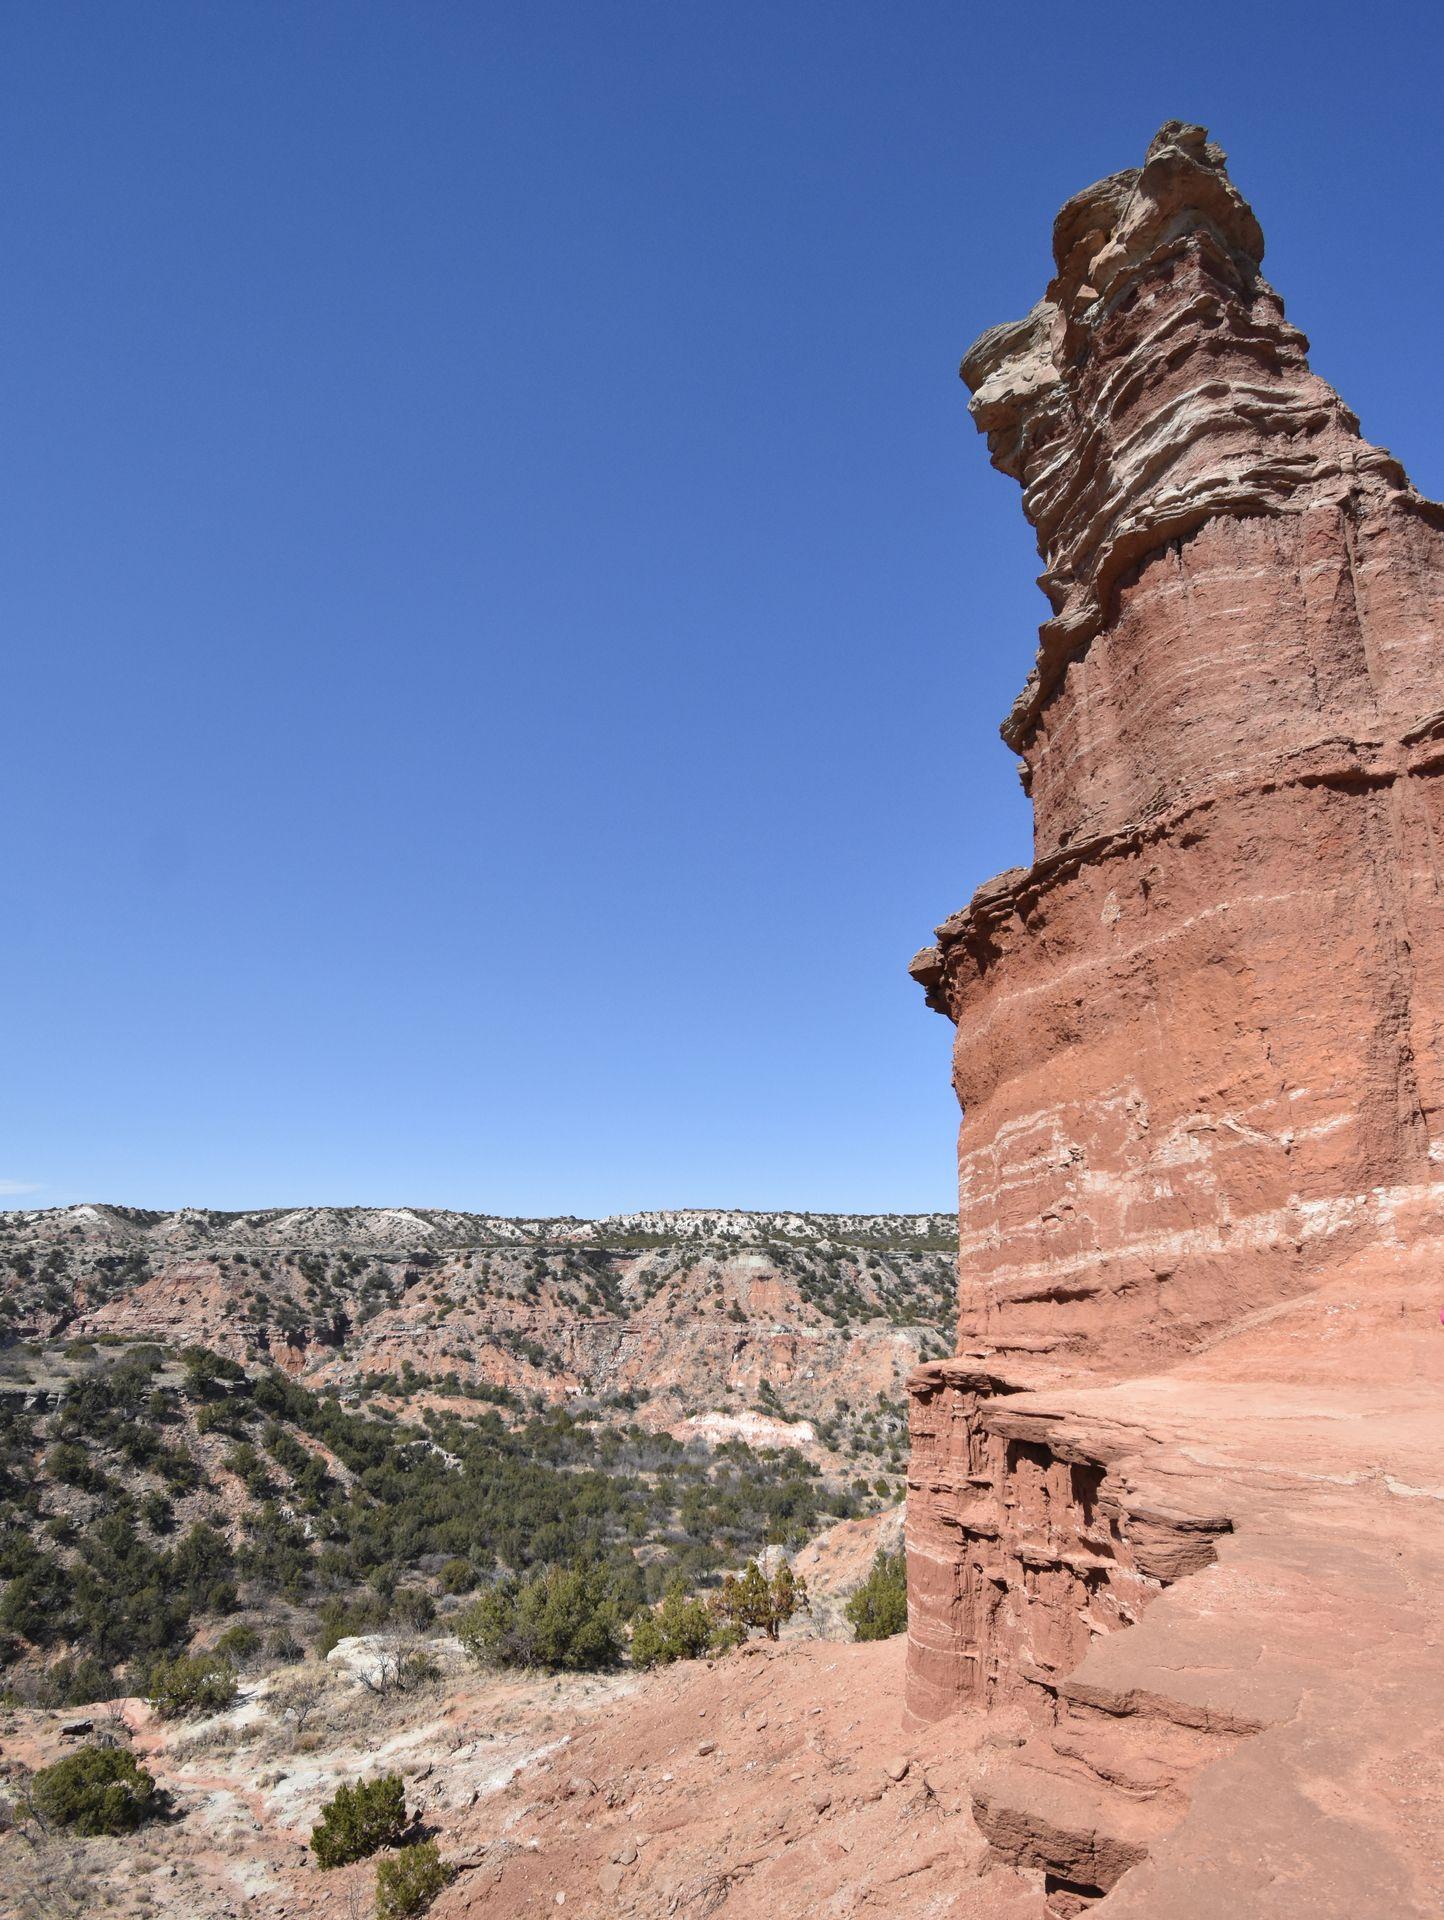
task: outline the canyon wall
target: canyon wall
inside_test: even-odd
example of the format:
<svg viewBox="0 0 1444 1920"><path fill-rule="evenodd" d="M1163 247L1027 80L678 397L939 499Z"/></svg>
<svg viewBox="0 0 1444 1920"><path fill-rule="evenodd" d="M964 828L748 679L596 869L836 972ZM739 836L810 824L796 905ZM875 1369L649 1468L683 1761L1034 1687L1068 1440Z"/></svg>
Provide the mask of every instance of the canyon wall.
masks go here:
<svg viewBox="0 0 1444 1920"><path fill-rule="evenodd" d="M0 1214L0 1358L7 1343L73 1339L150 1341L175 1351L199 1344L255 1370L277 1366L311 1390L361 1394L419 1413L428 1407L475 1413L481 1405L589 1407L603 1426L663 1429L681 1441L800 1447L819 1467L901 1492L904 1382L922 1357L937 1354L954 1284L950 1217L654 1212L599 1221L525 1221L429 1210L312 1208L224 1214L191 1209L165 1214L83 1205Z"/></svg>
<svg viewBox="0 0 1444 1920"><path fill-rule="evenodd" d="M911 964L932 1005L955 1023L954 1083L961 1104L959 1354L914 1376L909 1515L912 1711L923 1717L1013 1693L1048 1712L1050 1680L1175 1576L1102 1460L1012 1430L1008 1397L1041 1381L1133 1375L1174 1361L1344 1271L1382 1284L1438 1264L1444 1245L1444 940L1437 849L1444 808L1444 511L1421 497L1306 361L1306 342L1261 274L1262 233L1203 129L1168 123L1138 169L1111 176L1067 202L1054 228L1055 279L1027 318L984 333L961 367L995 466L1020 482L1050 606L1034 668L1003 728L1034 806L1034 864L988 881Z"/></svg>

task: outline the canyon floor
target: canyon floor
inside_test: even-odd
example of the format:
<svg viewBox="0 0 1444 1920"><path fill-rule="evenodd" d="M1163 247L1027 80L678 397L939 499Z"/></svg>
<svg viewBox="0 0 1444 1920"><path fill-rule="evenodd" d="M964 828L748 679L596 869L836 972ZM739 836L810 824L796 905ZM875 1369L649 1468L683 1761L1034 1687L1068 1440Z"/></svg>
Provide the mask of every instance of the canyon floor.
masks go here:
<svg viewBox="0 0 1444 1920"><path fill-rule="evenodd" d="M79 1374L158 1337L171 1355L192 1340L410 1418L449 1407L515 1424L548 1404L589 1404L599 1419L679 1432L701 1459L744 1427L810 1454L819 1487L865 1471L868 1507L794 1552L814 1603L782 1640L649 1674L542 1680L478 1673L446 1637L446 1608L431 1630L441 1672L412 1692L379 1699L359 1679L369 1642L345 1639L328 1660L269 1661L245 1680L239 1706L208 1722L159 1723L139 1699L114 1708L7 1706L0 1741L12 1780L69 1749L60 1727L79 1712L132 1744L174 1798L173 1815L129 1840L69 1841L21 1821L1 1841L8 1914L356 1917L372 1909L373 1866L320 1873L305 1846L321 1804L342 1780L398 1769L417 1818L458 1872L436 1915L830 1915L1122 1916L1124 1920L1434 1916L1444 1907L1444 1338L1438 1282L1426 1263L1348 1279L1257 1314L1170 1369L1116 1381L1001 1346L928 1363L940 1378L982 1365L1008 1376L999 1417L1037 1459L1105 1461L1107 1494L1180 1549L1130 1626L1092 1615L1050 1623L1078 1514L1015 1515L1034 1649L1070 1643L1077 1657L1015 1662L1027 1684L923 1727L905 1712L904 1641L849 1645L841 1601L898 1531L899 1373L925 1353L917 1323L945 1258L922 1244L937 1223L849 1223L852 1241L798 1217L768 1222L768 1250L729 1242L726 1216L698 1216L698 1233L655 1215L601 1233L589 1223L526 1223L524 1239L423 1257L417 1216L355 1219L323 1258L305 1245L336 1222L288 1215L290 1251L260 1251L276 1220L156 1220L11 1216L9 1297L33 1338L13 1344L12 1395L52 1425L74 1401ZM226 1492L241 1541L254 1518L230 1427L199 1424L174 1360L152 1376L173 1400L168 1431L192 1447L203 1481L178 1507ZM46 1477L39 1511L84 1525L99 1496ZM127 1477L103 1424L86 1441L118 1487ZM558 1458L559 1487L586 1461L584 1428ZM408 1343L432 1363L398 1375L391 1358ZM908 1499L934 1498L915 1449Z"/></svg>
<svg viewBox="0 0 1444 1920"><path fill-rule="evenodd" d="M1106 1449L1119 1482L1172 1526L1227 1517L1211 1564L1171 1581L1131 1628L1097 1635L1073 1672L1044 1677L1056 1711L962 1711L925 1728L906 1722L902 1638L863 1647L797 1637L646 1675L548 1681L480 1676L452 1661L434 1687L404 1701L376 1701L333 1659L325 1703L304 1735L278 1716L290 1676L273 1676L234 1713L197 1726L159 1727L137 1703L124 1708L136 1746L176 1797L175 1820L134 1840L6 1847L15 1885L94 1890L78 1908L37 1903L19 1912L113 1911L119 1914L349 1916L370 1911L371 1866L320 1874L304 1853L314 1812L337 1780L388 1765L403 1772L413 1808L458 1870L435 1915L736 1915L738 1920L818 1915L1059 1916L1361 1920L1436 1915L1444 1902L1444 1526L1443 1336L1434 1281L1424 1277L1383 1299L1337 1286L1262 1315L1211 1350L1157 1376L1115 1383L1038 1372L1008 1410L1052 1446ZM817 1589L847 1585L868 1561L878 1520L848 1522L808 1550ZM59 1715L19 1714L7 1726L6 1753L32 1766L60 1751Z"/></svg>
<svg viewBox="0 0 1444 1920"><path fill-rule="evenodd" d="M574 1914L793 1916L828 1914L1027 1915L1038 1908L1031 1875L988 1863L969 1803L980 1760L1020 1736L981 1720L902 1739L902 1639L862 1646L816 1641L753 1645L714 1663L689 1663L646 1677L530 1682L452 1673L434 1693L391 1710L362 1692L340 1693L322 1746L300 1751L263 1696L180 1734L157 1725L139 1703L126 1704L135 1749L175 1796L175 1819L134 1839L52 1844L38 1853L7 1843L8 1871L35 1913L173 1914L227 1920L263 1910L281 1920L371 1912L374 1862L321 1874L305 1847L319 1805L338 1780L385 1765L406 1776L409 1804L458 1870L435 1916ZM9 1733L6 1745L34 1765L60 1749L57 1728L32 1722Z"/></svg>

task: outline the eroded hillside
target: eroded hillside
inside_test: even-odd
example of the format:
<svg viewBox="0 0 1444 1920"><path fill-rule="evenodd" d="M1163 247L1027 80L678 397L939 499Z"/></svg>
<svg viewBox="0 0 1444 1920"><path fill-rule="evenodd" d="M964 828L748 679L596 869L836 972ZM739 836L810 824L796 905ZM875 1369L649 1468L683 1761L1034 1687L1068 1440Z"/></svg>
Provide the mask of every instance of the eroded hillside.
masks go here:
<svg viewBox="0 0 1444 1920"><path fill-rule="evenodd" d="M711 1618L729 1568L796 1569L800 1605L779 1621L787 1641L852 1637L844 1602L900 1542L901 1376L938 1342L926 1330L953 1278L941 1222L651 1215L592 1226L389 1213L171 1217L79 1208L7 1217L1 1239L8 1335L0 1354L0 1801L11 1824L0 1860L28 1915L184 1913L229 1920L263 1897L279 1914L371 1912L375 1860L338 1875L319 1872L306 1844L329 1796L354 1779L397 1773L421 1834L438 1834L460 1895L464 1856L494 1872L541 1843L505 1837L534 1799L503 1794L514 1773L544 1770L594 1714L677 1693L668 1676L642 1673L636 1625L669 1589ZM477 1609L551 1571L592 1582L567 1622L569 1678L495 1652L480 1667L467 1635ZM137 1833L84 1831L48 1816L36 1797L51 1768L132 1758L157 1783L165 1813ZM666 1721L622 1736L623 1766L653 1776L669 1820L700 1781L660 1766ZM760 1750L789 1759L817 1730L780 1666L776 1735ZM573 1899L612 1878L652 1882L584 1851L563 1868ZM778 1812L750 1780L759 1832ZM888 1828L906 1816L902 1796L872 1817ZM786 1820L811 1820L812 1798L797 1792ZM854 1789L862 1805L877 1801L869 1768Z"/></svg>
<svg viewBox="0 0 1444 1920"><path fill-rule="evenodd" d="M638 1214L601 1222L508 1220L416 1210L316 1209L235 1214L81 1206L0 1216L0 1319L11 1342L120 1338L152 1340L170 1351L201 1344L250 1368L276 1368L306 1385L391 1406L463 1411L482 1401L513 1417L548 1404L588 1404L675 1436L797 1446L830 1470L900 1474L903 1464L902 1382L917 1361L941 1350L955 1279L949 1218L726 1213Z"/></svg>
<svg viewBox="0 0 1444 1920"><path fill-rule="evenodd" d="M149 1668L238 1622L280 1658L349 1633L427 1626L494 1582L550 1566L603 1565L621 1616L658 1597L670 1580L703 1591L770 1545L796 1551L828 1525L895 1506L903 1487L902 1379L928 1346L951 1270L937 1219L835 1221L803 1216L647 1215L609 1223L491 1221L458 1215L363 1212L150 1215L114 1207L6 1215L0 1227L6 1335L0 1361L0 1652L14 1697L58 1706L143 1687Z"/></svg>

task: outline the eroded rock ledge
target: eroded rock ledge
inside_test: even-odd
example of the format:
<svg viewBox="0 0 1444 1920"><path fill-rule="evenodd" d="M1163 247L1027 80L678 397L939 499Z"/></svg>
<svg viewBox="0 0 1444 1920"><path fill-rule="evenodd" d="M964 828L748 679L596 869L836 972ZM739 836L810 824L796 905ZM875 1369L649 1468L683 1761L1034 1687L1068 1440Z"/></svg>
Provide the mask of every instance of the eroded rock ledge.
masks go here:
<svg viewBox="0 0 1444 1920"><path fill-rule="evenodd" d="M1139 1452L1140 1439L1037 1403L1037 1377L962 1357L928 1364L914 1373L909 1480L911 1570L932 1602L913 1635L909 1676L909 1708L919 1719L932 1719L964 1702L981 1706L1023 1704L1033 1718L1054 1719L1059 1684L1079 1663L1095 1636L1136 1622L1145 1605L1174 1581L1213 1562L1215 1538L1232 1527L1227 1515L1147 1492L1121 1460Z"/></svg>

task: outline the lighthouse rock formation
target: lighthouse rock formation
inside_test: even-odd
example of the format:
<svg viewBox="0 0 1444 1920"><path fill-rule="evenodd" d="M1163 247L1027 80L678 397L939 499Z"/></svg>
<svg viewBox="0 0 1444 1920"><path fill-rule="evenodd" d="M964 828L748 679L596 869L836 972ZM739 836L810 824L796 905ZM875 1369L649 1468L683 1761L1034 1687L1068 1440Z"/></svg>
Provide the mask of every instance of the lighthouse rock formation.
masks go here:
<svg viewBox="0 0 1444 1920"><path fill-rule="evenodd" d="M1020 483L1050 607L1033 669L1003 727L1034 805L1034 863L984 883L911 964L932 1005L956 1025L961 1241L957 1354L914 1375L909 1509L909 1711L923 1721L969 1706L1000 1708L1031 1729L1017 1758L979 1784L976 1814L1001 1854L1042 1872L1053 1912L1223 1913L1427 1913L1436 1883L1400 1837L1413 1817L1402 1775L1330 1811L1373 1823L1350 1838L1345 1871L1295 1808L1212 1882L1182 1845L1203 1793L1229 1781L1255 1827L1281 1793L1319 1796L1268 1743L1285 1723L1333 1758L1407 1746L1418 1701L1441 1702L1437 1628L1421 1615L1402 1709L1394 1639L1444 1540L1440 1308L1444 1272L1444 518L1308 365L1306 341L1261 273L1261 228L1202 128L1167 123L1143 161L1070 199L1054 226L1055 277L1028 316L984 333L961 366L994 466ZM1397 1707L1388 1728L1345 1699L1339 1669L1369 1670ZM1421 1718L1415 1779L1444 1780L1444 1756ZM1303 1709L1332 1691L1328 1728Z"/></svg>

